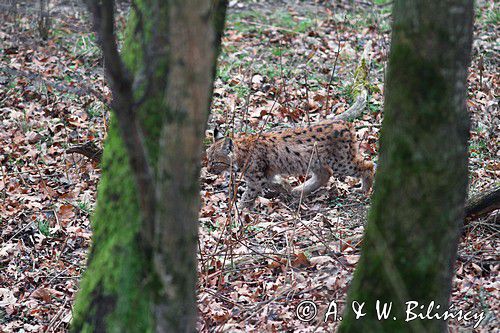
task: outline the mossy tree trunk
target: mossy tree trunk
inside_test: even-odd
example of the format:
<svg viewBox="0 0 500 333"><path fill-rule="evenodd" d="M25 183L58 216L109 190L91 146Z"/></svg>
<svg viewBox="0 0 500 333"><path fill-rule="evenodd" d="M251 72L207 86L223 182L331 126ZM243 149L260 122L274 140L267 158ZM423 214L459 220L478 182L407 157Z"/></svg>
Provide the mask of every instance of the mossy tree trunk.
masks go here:
<svg viewBox="0 0 500 333"><path fill-rule="evenodd" d="M212 0L159 1L135 0L125 32L126 38L120 55L109 46L109 37L115 39L113 28L114 1L89 0L106 63L106 74L113 92L114 107L101 164L102 174L98 190L97 206L92 218L93 244L74 307L74 314L71 329L75 332L195 332L196 318L196 268L197 216L199 201L198 185L201 143L208 114L216 59L224 22L226 1ZM149 173L140 171L151 169L151 179L147 179Z"/></svg>
<svg viewBox="0 0 500 333"><path fill-rule="evenodd" d="M465 104L467 70L471 50L473 5L471 0L429 1L419 0L413 1L395 0L393 10L393 32L385 94L385 110L380 142L380 155L373 198L361 256L349 293L345 316L339 332L444 332L447 324L442 320L415 320L406 322L406 301L414 301L426 306L432 301L440 305L440 314L448 307L459 229L463 221L467 186L467 142L469 130L469 119ZM376 300L385 303L392 302L392 310L388 320L377 320ZM363 310L366 315L356 320L351 304L354 300L365 303ZM413 312L425 311L418 308Z"/></svg>

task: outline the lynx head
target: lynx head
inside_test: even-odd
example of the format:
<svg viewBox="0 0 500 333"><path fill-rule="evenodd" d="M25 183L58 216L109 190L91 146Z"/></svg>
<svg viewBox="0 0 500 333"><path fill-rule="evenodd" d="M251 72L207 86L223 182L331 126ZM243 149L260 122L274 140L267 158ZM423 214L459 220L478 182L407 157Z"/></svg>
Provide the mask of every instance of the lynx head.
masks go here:
<svg viewBox="0 0 500 333"><path fill-rule="evenodd" d="M220 174L224 171L229 169L231 162L230 160L233 149L233 142L231 138L225 138L215 142L213 145L208 148L207 153L207 160L208 158L207 169L209 173L216 174Z"/></svg>

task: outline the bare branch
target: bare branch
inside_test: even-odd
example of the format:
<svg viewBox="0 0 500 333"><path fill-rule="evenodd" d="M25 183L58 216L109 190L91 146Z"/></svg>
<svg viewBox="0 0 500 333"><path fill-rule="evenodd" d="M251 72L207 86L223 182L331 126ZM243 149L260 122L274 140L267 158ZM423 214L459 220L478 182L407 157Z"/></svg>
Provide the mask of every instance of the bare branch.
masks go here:
<svg viewBox="0 0 500 333"><path fill-rule="evenodd" d="M113 98L121 97L132 92L132 81L130 76L123 63L119 53L115 36L114 19L114 9L115 5L113 0L88 0L87 3L93 15L94 27L97 33L97 39L102 49L104 58L106 64L105 68L113 93L117 95Z"/></svg>

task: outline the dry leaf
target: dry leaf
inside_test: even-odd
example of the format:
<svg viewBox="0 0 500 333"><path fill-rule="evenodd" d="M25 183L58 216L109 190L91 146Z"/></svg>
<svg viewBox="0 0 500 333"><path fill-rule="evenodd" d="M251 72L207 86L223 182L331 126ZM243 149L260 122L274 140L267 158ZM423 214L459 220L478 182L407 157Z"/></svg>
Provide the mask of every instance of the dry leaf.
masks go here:
<svg viewBox="0 0 500 333"><path fill-rule="evenodd" d="M305 255L305 254L301 252L302 253L297 254L295 259L292 262L292 266L298 268L305 268L311 266L311 263Z"/></svg>

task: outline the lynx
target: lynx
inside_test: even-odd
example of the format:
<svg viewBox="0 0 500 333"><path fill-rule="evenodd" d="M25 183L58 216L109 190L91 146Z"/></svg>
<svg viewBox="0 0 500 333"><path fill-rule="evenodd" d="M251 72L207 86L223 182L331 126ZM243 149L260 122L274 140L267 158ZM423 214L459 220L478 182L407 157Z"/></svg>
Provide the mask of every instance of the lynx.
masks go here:
<svg viewBox="0 0 500 333"><path fill-rule="evenodd" d="M374 165L371 161L365 161L358 151L355 134L352 124L339 120L331 120L301 128L289 129L257 134L242 134L233 138L226 138L215 142L207 151L207 170L213 174L219 174L227 170L232 166L236 170L242 172L246 182L247 188L241 199L241 208L251 208L255 200L264 188L279 189L296 197L305 196L326 185L332 175L342 180L347 176L361 177L362 185L361 190L368 195L373 183ZM280 176L311 176L308 180L292 189L289 183Z"/></svg>

